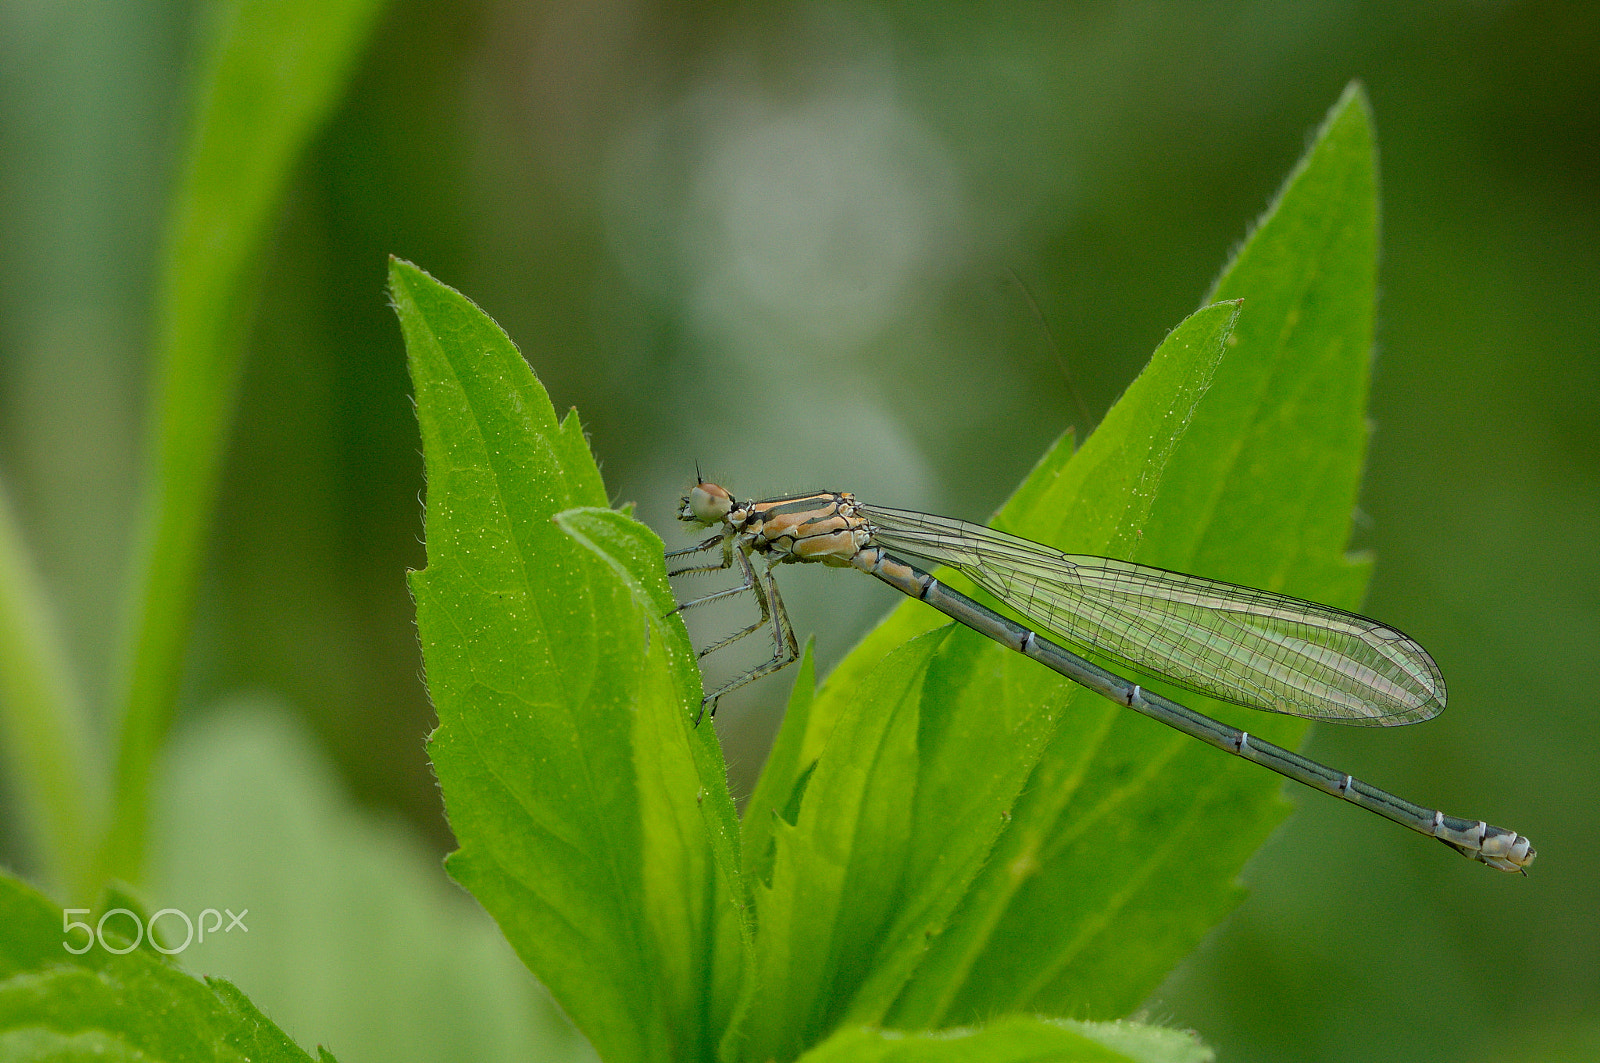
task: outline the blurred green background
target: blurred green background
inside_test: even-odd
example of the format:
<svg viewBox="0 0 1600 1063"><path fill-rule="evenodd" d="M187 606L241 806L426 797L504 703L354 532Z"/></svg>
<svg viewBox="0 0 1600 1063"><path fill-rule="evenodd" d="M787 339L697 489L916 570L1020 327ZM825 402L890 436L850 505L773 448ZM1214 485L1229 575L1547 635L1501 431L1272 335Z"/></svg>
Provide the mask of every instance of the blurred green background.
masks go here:
<svg viewBox="0 0 1600 1063"><path fill-rule="evenodd" d="M1541 851L1529 879L1491 873L1332 800L1292 793L1299 810L1245 871L1251 897L1147 1004L1148 1019L1196 1028L1225 1060L1600 1058L1600 856L1592 842L1600 768L1600 7L1579 3L833 4L708 5L445 3L397 0L383 14L343 101L296 172L264 262L242 396L186 679L155 881L179 890L232 859L270 869L282 851L221 846L174 810L207 802L184 787L244 734L311 735L315 750L283 753L307 778L336 777L326 801L389 832L412 866L428 867L451 846L422 747L431 721L402 571L421 566L421 461L398 330L382 295L386 254L405 256L475 299L510 332L556 401L579 409L613 496L679 545L672 504L699 467L742 494L840 487L886 503L981 519L1067 426L1088 429L1206 289L1350 78L1364 81L1376 115L1383 194L1383 244L1369 472L1350 542L1378 560L1366 610L1417 636L1441 660L1452 709L1427 726L1391 731L1316 729L1309 753L1408 797L1524 831ZM4 2L0 11L0 466L93 702L104 695L135 503L156 254L186 123L204 5ZM800 571L788 578L790 612L828 667L894 601L872 581ZM788 689L788 673L726 700L718 718L738 794L748 793ZM237 977L303 1043L342 1044L261 975ZM2 828L0 861L28 869L16 831ZM278 937L285 982L324 957L289 953ZM264 702L300 720L258 733Z"/></svg>

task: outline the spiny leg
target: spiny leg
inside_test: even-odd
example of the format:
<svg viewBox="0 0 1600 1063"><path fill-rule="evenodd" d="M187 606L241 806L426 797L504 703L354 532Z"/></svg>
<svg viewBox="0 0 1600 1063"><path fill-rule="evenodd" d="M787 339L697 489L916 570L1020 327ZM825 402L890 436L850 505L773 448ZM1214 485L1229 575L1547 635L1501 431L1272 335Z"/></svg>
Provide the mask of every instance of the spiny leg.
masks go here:
<svg viewBox="0 0 1600 1063"><path fill-rule="evenodd" d="M719 545L723 547L722 561L708 565L692 566L671 570L667 574L669 578L689 574L720 571L732 567L734 552L732 539L721 534L708 539L694 547L665 554L667 559L700 553ZM751 588L752 576L746 563L744 581L740 585L681 603L665 615L669 616L700 605L745 593Z"/></svg>
<svg viewBox="0 0 1600 1063"><path fill-rule="evenodd" d="M774 656L768 662L743 674L704 697L695 721L697 727L709 709L714 717L717 701L722 695L782 668L799 657L798 645L769 562L763 574L757 575L747 553L735 548L733 536L721 532L692 547L665 554L668 560L703 553L721 545L722 557L718 563L688 566L668 571L668 577L724 570L738 563L743 579L738 586L709 594L680 604L672 612L677 612L749 592L756 598L761 616L753 623L699 651L697 657L702 658L747 636L769 622L773 624Z"/></svg>
<svg viewBox="0 0 1600 1063"><path fill-rule="evenodd" d="M700 659L752 633L764 625L770 619L768 602L747 555L740 551L736 555L743 577L743 582L738 586L711 594L679 605L675 611L679 612L714 601L749 592L755 597L760 608L761 616L748 626L700 650L697 655Z"/></svg>
<svg viewBox="0 0 1600 1063"><path fill-rule="evenodd" d="M773 611L774 627L774 641L776 646L787 646L786 664L798 658L799 649L792 625L787 615L786 607L779 593L770 564L764 575L766 579Z"/></svg>
<svg viewBox="0 0 1600 1063"><path fill-rule="evenodd" d="M798 645L770 565L757 577L751 570L750 575L754 577L751 588L761 608L762 617L753 625L709 649L716 649L746 635L770 620L773 624L774 654L769 661L738 676L704 698L695 722L697 726L708 710L714 718L718 698L728 693L785 667L799 657ZM749 560L743 558L744 565L750 570Z"/></svg>
<svg viewBox="0 0 1600 1063"><path fill-rule="evenodd" d="M689 609L723 599L740 595L752 590L752 586L749 582L724 590L713 592L704 596L681 603L666 615L683 612Z"/></svg>
<svg viewBox="0 0 1600 1063"><path fill-rule="evenodd" d="M742 551L734 551L731 539L720 537L707 541L694 548L667 555L669 557L697 553L721 543L724 547L723 563L715 565L693 567L670 572L668 576L703 571L715 571L730 567L736 558L743 578L739 585L684 602L667 614L680 613L694 607L749 592L756 598L761 614L755 621L743 628L698 651L697 658L703 659L710 654L752 633L767 623L772 616L766 591L762 586L747 555ZM752 678L747 676L723 687L714 693L704 697L695 721L697 726L706 713L708 705L714 716L717 698ZM783 614L781 624L787 625L787 615ZM780 597L778 604L781 611L782 605ZM770 567L767 577L770 583Z"/></svg>
<svg viewBox="0 0 1600 1063"><path fill-rule="evenodd" d="M723 549L721 562L705 565L694 565L668 571L668 578L687 574L725 570L733 565L733 540L728 534L719 533L694 546L677 551L668 552L664 556L666 560L690 556L707 551L720 545Z"/></svg>

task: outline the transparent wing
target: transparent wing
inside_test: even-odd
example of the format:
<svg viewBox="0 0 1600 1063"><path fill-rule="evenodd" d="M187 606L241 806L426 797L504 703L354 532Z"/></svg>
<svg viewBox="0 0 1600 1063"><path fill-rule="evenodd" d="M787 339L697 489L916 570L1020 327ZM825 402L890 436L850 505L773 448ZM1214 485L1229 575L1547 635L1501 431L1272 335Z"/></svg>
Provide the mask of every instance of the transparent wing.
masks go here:
<svg viewBox="0 0 1600 1063"><path fill-rule="evenodd" d="M1446 687L1435 661L1419 644L1395 629L1359 615L1275 593L1111 559L1063 553L1019 537L950 518L862 504L878 545L952 566L1049 633L1082 650L1105 655L1199 693L1260 710L1359 725L1409 724L1433 718L1445 707Z"/></svg>

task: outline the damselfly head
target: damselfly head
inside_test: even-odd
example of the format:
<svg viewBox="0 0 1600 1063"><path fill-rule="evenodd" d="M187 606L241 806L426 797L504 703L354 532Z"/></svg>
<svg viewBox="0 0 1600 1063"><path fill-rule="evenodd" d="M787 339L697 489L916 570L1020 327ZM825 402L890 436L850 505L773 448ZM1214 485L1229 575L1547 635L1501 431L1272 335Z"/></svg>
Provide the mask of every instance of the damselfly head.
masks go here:
<svg viewBox="0 0 1600 1063"><path fill-rule="evenodd" d="M708 527L722 522L734 505L734 501L729 493L718 485L702 481L697 483L683 499L678 519L688 522L697 523Z"/></svg>

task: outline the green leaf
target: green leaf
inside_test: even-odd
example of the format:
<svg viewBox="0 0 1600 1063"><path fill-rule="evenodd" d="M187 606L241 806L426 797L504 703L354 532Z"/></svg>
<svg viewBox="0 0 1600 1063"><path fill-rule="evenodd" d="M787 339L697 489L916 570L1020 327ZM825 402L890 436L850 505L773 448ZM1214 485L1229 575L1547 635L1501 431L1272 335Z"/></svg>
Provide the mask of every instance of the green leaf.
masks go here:
<svg viewBox="0 0 1600 1063"><path fill-rule="evenodd" d="M784 724L763 766L755 788L747 803L743 827L743 848L746 879L770 884L772 861L774 853L773 830L780 815L792 824L797 814L799 796L797 792L808 778L801 763L799 741L805 732L806 721L815 692L814 639L808 639L796 668L796 676L784 717Z"/></svg>
<svg viewBox="0 0 1600 1063"><path fill-rule="evenodd" d="M794 744L791 728L807 727L805 742L822 742L794 829L778 828L780 858L771 893L756 892L758 969L764 1004L761 1021L799 1020L799 1028L752 1037L747 1059L781 1054L815 1041L832 1021L881 1022L915 974L923 993L934 988L924 960L989 859L989 854L1075 686L964 628L948 626L939 642L916 638L905 647L925 645L938 652L904 658L904 648L883 655L882 649L929 623L926 606L908 602L864 642L815 699L808 720L786 722L777 745ZM1088 503L1060 509L1048 493L1041 503L1057 519L1106 528L1142 516L1185 423L1203 397L1238 311L1236 304L1221 304L1198 311L1171 333L1148 368L1068 470L1064 443L1038 475L1058 485L1074 476L1112 479L1123 488L1105 514ZM880 877L862 890L819 856L841 850L830 838L853 828L834 819L851 811L833 791L840 784L858 787L856 775L871 777L898 798L891 845L846 854L872 864ZM902 712L917 721L914 748L886 767L876 744L860 741L861 718L883 715L894 702L877 692L898 682L919 701ZM776 924L796 953L827 975L819 980L787 975L762 962ZM778 889L786 835L795 859L812 858L790 873L806 884L788 894ZM803 950L848 936L854 944L847 963L821 960ZM916 1030L935 1023L894 1017L894 1025ZM956 967L948 961L934 973L948 981ZM807 818L811 807L829 810L829 815Z"/></svg>
<svg viewBox="0 0 1600 1063"><path fill-rule="evenodd" d="M139 947L122 954L110 952L97 940L79 956L68 950L91 940L83 928L66 926L89 918L73 910L66 913L16 878L0 873L0 1059L85 1059L306 1061L310 1058L230 984L217 978L199 982L153 951ZM129 944L108 936L113 949Z"/></svg>
<svg viewBox="0 0 1600 1063"><path fill-rule="evenodd" d="M709 961L709 971L687 969L685 979L709 974L708 1003L722 1029L731 1024L727 1006L736 999L748 969L751 944L747 891L742 877L739 826L735 807L726 783L726 767L712 727L695 727L695 740L688 743L698 784L694 797L705 839L709 842L719 878L714 895L714 943L683 937L677 923L661 923L663 936L681 935L664 946L692 962ZM685 692L699 717L699 683L697 663L665 575L663 542L648 527L615 510L591 508L565 511L554 518L558 526L607 564L633 597L650 627L650 638L665 646L674 691ZM646 880L653 882L685 881L700 871L684 861L682 808L679 802L656 803L649 795L654 792L687 793L687 784L676 757L660 755L681 741L681 714L667 717L667 730L655 734L640 726L635 729L636 766L642 781ZM641 724L661 724L660 715L641 718Z"/></svg>
<svg viewBox="0 0 1600 1063"><path fill-rule="evenodd" d="M131 613L125 639L113 819L101 875L136 879L143 857L152 766L175 703L184 649L240 375L242 346L258 256L295 161L338 99L380 9L382 0L236 0L203 9L210 22L202 72L196 83L195 113L170 220L156 310L151 455L144 473Z"/></svg>
<svg viewBox="0 0 1600 1063"><path fill-rule="evenodd" d="M944 635L918 638L895 650L866 681L833 730L831 753L825 752L808 782L794 826L781 818L771 821L774 849L771 886L755 886L758 929L753 973L745 992L760 1003L747 1009L739 1049L743 1059L791 1058L833 1026L864 975L890 921L910 845L918 757L917 742L922 679Z"/></svg>
<svg viewBox="0 0 1600 1063"><path fill-rule="evenodd" d="M1359 91L1352 89L1335 108L1311 148L1213 293L1246 300L1224 356L1194 405L1173 405L1174 386L1157 381L1186 367L1159 355L1079 452L1064 464L1047 458L996 524L1073 552L1103 553L1345 605L1355 604L1367 570L1342 556L1365 446L1364 414L1375 286L1376 186L1369 116ZM1092 1016L1121 1016L1136 1006L1239 898L1234 879L1242 864L1285 814L1279 778L1065 685L1012 653L985 670L1005 677L983 699L1002 720L1070 700L983 872L892 1013L894 1023L916 1028L1017 1010ZM1306 724L1291 718L1252 713L1249 730L1293 746ZM1237 717L1237 709L1174 690L1201 712ZM1165 432L1165 453L1150 449Z"/></svg>
<svg viewBox="0 0 1600 1063"><path fill-rule="evenodd" d="M1190 1034L1132 1023L1093 1023L1025 1016L1005 1016L982 1027L913 1034L857 1026L845 1027L801 1058L802 1063L1030 1063L1196 1063L1210 1063L1215 1056Z"/></svg>
<svg viewBox="0 0 1600 1063"><path fill-rule="evenodd" d="M666 585L660 540L630 519L604 510L606 495L575 415L558 425L548 398L505 333L467 300L406 263L392 263L391 291L406 340L428 473L425 570L412 575L428 683L441 722L429 746L459 847L448 869L491 912L516 950L607 1060L709 1057L729 1019L748 941L735 823L713 728L692 726L700 703L691 650Z"/></svg>

